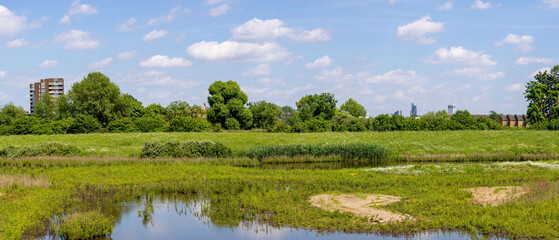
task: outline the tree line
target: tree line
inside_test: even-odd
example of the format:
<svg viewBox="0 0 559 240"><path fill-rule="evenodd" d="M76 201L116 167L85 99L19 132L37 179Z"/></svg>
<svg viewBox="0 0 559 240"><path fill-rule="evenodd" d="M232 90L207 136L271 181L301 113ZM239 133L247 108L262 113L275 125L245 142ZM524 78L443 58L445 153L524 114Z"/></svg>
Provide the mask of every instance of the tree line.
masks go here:
<svg viewBox="0 0 559 240"><path fill-rule="evenodd" d="M100 72L95 72L89 74L80 81L73 84L67 93L53 99L49 94L43 94L36 104L34 113L30 115L21 107L10 103L3 106L0 110L0 135L39 134L54 134L104 132L187 132L261 129L271 132L379 131L466 130L468 129L489 130L501 128L499 114L492 112L489 118L475 117L466 110L458 111L450 117L445 111L431 112L419 117L405 117L397 115L382 114L375 117L366 117L366 108L351 98L338 107L334 94L324 93L304 96L295 103L296 109L289 106L281 106L265 101L249 102L248 97L234 81L216 81L209 86L208 109L198 105L192 105L180 100L172 102L167 106L152 104L144 107L142 103L129 94L122 93L117 85L111 82L109 78ZM536 75L535 80L528 83L525 96L529 103L528 110L528 119L537 129L559 129L559 107L558 103L559 87L559 65L552 69Z"/></svg>

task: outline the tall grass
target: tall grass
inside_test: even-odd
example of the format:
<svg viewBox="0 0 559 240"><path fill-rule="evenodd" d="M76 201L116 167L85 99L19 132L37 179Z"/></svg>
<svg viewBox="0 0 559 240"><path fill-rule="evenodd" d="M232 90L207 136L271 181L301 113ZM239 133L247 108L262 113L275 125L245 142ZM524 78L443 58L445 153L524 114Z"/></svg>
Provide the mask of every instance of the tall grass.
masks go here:
<svg viewBox="0 0 559 240"><path fill-rule="evenodd" d="M78 239L94 239L95 237L108 236L112 233L114 226L115 220L113 217L109 217L105 216L98 211L89 211L91 212L80 213L80 212L72 214L57 228L57 234L63 239L67 239L71 240Z"/></svg>
<svg viewBox="0 0 559 240"><path fill-rule="evenodd" d="M231 149L220 143L215 143L211 141L182 141L160 142L146 142L141 152L141 157L151 158L160 157L183 157L187 158L210 157L226 157L231 156Z"/></svg>
<svg viewBox="0 0 559 240"><path fill-rule="evenodd" d="M389 152L386 148L375 144L365 143L340 143L338 144L303 144L281 145L272 145L256 146L240 153L239 155L262 160L268 158L280 158L285 157L289 158L304 157L328 157L339 156L342 161L353 160L370 160L370 161L387 159Z"/></svg>

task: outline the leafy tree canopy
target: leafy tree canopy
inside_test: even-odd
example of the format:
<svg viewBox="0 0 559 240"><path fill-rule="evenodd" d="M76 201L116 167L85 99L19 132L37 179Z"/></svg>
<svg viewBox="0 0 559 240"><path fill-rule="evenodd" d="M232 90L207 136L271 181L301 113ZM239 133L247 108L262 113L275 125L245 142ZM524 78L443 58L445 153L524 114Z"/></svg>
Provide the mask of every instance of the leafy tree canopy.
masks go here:
<svg viewBox="0 0 559 240"><path fill-rule="evenodd" d="M247 95L242 91L237 83L231 80L227 81L228 82L218 81L211 84L208 89L211 96L208 97L208 101L210 108L207 113L207 120L214 124L219 124L229 129L238 129L236 128L249 129L251 126L253 117L251 111L244 106L248 100Z"/></svg>
<svg viewBox="0 0 559 240"><path fill-rule="evenodd" d="M300 101L296 102L297 109L299 117L302 121L307 121L316 118L327 120L331 120L334 115L336 111L336 105L337 101L332 93L323 93L319 94L309 95L302 97Z"/></svg>
<svg viewBox="0 0 559 240"><path fill-rule="evenodd" d="M253 125L257 128L261 128L268 129L274 126L280 117L281 118L282 109L278 105L264 101L257 101L259 102L249 103L249 109L253 116Z"/></svg>
<svg viewBox="0 0 559 240"><path fill-rule="evenodd" d="M358 103L358 102L351 98L350 97L347 101L340 106L340 110L348 112L351 115L355 117L365 117L367 113L367 112L364 106Z"/></svg>
<svg viewBox="0 0 559 240"><path fill-rule="evenodd" d="M535 124L547 120L559 119L559 64L548 71L540 72L535 76L535 80L528 82L526 88L524 95L528 103L527 116L530 123Z"/></svg>

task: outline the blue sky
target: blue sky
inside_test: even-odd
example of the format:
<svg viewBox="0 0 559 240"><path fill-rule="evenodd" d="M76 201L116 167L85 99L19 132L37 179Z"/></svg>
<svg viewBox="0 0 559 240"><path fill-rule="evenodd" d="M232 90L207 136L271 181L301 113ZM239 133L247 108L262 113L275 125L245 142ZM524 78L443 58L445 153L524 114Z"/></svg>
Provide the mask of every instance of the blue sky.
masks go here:
<svg viewBox="0 0 559 240"><path fill-rule="evenodd" d="M525 84L532 79L535 72L559 65L559 0L486 0L449 0L307 1L300 0L280 1L219 0L182 1L116 1L100 0L44 1L35 0L23 1L10 0L0 3L0 106L11 102L29 109L28 85L42 78L63 77L66 82L66 91L90 72L101 71L120 87L121 91L133 95L145 105L159 103L165 106L171 101L180 100L199 105L206 101L208 85L217 80L235 80L249 96L249 101L265 100L276 104L293 106L303 95L326 92L334 93L339 105L351 97L364 105L371 116L401 110L409 115L411 101L417 104L419 113L444 109L450 103L474 113L488 113L491 109L501 113L526 113L526 102L523 96Z"/></svg>

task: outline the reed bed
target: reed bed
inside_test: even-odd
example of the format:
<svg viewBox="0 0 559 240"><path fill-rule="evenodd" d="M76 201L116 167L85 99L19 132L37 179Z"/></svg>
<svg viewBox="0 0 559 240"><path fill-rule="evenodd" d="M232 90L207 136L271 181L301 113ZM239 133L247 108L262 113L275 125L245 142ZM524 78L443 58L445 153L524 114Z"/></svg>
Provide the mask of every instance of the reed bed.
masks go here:
<svg viewBox="0 0 559 240"><path fill-rule="evenodd" d="M200 141L188 140L190 141L150 142L146 142L141 152L140 156L144 158L169 157L197 158L200 157L226 157L231 156L231 149L220 143L216 143L212 141Z"/></svg>
<svg viewBox="0 0 559 240"><path fill-rule="evenodd" d="M355 160L364 161L378 161L386 159L389 155L389 151L385 148L376 144L364 143L338 143L334 144L301 144L279 145L272 145L256 146L240 153L240 156L262 160L272 158L300 158L304 159L321 158L327 158L338 157L343 161Z"/></svg>

